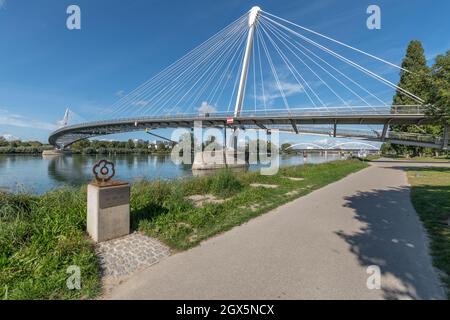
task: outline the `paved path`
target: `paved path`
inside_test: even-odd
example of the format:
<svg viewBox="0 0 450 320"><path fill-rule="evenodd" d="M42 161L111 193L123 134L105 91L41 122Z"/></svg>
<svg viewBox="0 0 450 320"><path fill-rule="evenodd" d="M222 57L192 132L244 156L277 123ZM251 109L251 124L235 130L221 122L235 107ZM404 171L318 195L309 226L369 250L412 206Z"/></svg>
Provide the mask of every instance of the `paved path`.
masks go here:
<svg viewBox="0 0 450 320"><path fill-rule="evenodd" d="M440 299L446 297L432 265L427 248L427 238L410 201L407 179L401 167L409 164L380 162L364 170L250 221L246 224L207 241L194 249L174 255L139 273L113 290L106 298L119 299ZM377 264L381 269L381 290L369 290L366 284L368 276L366 267Z"/></svg>

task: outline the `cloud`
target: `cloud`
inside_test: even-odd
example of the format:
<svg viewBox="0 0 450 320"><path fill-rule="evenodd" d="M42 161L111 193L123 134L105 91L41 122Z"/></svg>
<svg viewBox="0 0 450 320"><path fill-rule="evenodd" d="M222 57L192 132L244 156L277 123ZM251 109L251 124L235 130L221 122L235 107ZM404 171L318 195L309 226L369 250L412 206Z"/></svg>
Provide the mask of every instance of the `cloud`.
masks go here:
<svg viewBox="0 0 450 320"><path fill-rule="evenodd" d="M30 128L46 130L51 131L55 130L59 127L56 124L44 122L38 120L27 118L18 114L14 114L5 109L0 109L0 124L26 128Z"/></svg>
<svg viewBox="0 0 450 320"><path fill-rule="evenodd" d="M8 141L20 140L22 140L18 137L8 133L3 133L5 134L0 134L0 137L6 138L4 139Z"/></svg>
<svg viewBox="0 0 450 320"><path fill-rule="evenodd" d="M297 83L293 83L285 81L280 81L280 83L275 82L271 83L269 87L265 89L265 94L263 97L262 95L257 97L257 100L265 102L270 105L273 101L282 97L282 91L286 98L297 94L305 92L303 85Z"/></svg>
<svg viewBox="0 0 450 320"><path fill-rule="evenodd" d="M121 97L123 97L125 95L125 91L124 90L120 90L116 92L116 96Z"/></svg>
<svg viewBox="0 0 450 320"><path fill-rule="evenodd" d="M218 111L217 110L215 106L209 105L207 101L204 101L198 109L198 112L202 114L210 113L214 113Z"/></svg>
<svg viewBox="0 0 450 320"><path fill-rule="evenodd" d="M148 105L149 101L143 100L138 100L140 101L133 102L133 105L140 107L144 107Z"/></svg>
<svg viewBox="0 0 450 320"><path fill-rule="evenodd" d="M4 8L6 8L6 0L0 0L0 10Z"/></svg>

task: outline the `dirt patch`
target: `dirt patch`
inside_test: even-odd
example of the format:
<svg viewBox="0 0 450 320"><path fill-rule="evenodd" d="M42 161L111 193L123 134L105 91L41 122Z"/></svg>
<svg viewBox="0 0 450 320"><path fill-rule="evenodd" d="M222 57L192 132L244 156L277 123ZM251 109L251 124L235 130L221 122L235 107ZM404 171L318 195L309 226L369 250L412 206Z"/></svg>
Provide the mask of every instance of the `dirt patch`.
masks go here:
<svg viewBox="0 0 450 320"><path fill-rule="evenodd" d="M216 196L209 194L205 195L193 195L188 197L188 199L192 201L194 205L195 206L199 208L204 206L207 203L215 203L217 204L222 203L226 200L218 198Z"/></svg>
<svg viewBox="0 0 450 320"><path fill-rule="evenodd" d="M268 189L275 189L279 187L280 186L276 185L263 184L254 183L249 185L252 187L253 187L257 188L260 187Z"/></svg>
<svg viewBox="0 0 450 320"><path fill-rule="evenodd" d="M300 191L298 190L292 190L294 191L289 191L291 192L286 193L286 196L290 196L288 197L294 196L298 194L299 194Z"/></svg>
<svg viewBox="0 0 450 320"><path fill-rule="evenodd" d="M304 181L305 179L304 178L290 177L284 177L292 181Z"/></svg>

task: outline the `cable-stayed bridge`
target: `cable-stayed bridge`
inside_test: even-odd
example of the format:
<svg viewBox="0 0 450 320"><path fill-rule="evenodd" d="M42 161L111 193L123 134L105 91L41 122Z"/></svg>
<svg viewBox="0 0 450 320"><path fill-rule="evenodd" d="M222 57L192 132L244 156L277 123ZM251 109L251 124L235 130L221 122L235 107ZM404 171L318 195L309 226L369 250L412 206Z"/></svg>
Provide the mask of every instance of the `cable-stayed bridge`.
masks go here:
<svg viewBox="0 0 450 320"><path fill-rule="evenodd" d="M272 129L277 128L298 133L312 133L314 125L330 125L332 137L347 136L446 149L448 145L448 127L443 138L419 136L412 137L389 132L390 125L407 124L421 125L429 123L421 98L398 86L384 74L388 69L404 73L410 72L386 60L255 7L152 78L119 100L91 122L64 126L50 135L49 142L61 150L80 140L104 135L164 128L193 127L195 121L201 121L203 126L223 128L227 126L244 129L251 128ZM366 126L377 126L368 130L366 136L339 129L341 125ZM394 92L405 96L411 104L402 106L389 104ZM322 130L325 134L330 130Z"/></svg>

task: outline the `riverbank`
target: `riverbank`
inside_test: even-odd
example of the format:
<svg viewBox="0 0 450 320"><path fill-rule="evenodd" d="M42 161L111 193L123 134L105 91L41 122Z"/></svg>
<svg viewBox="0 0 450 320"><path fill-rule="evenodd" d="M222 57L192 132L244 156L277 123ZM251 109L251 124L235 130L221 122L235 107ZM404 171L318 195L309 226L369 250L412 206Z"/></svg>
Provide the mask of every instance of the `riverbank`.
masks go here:
<svg viewBox="0 0 450 320"><path fill-rule="evenodd" d="M381 157L393 160L399 160L403 161L404 160L418 162L437 162L450 163L450 156L445 156L433 157L429 156L415 157L395 156L388 155L384 155Z"/></svg>
<svg viewBox="0 0 450 320"><path fill-rule="evenodd" d="M408 170L408 179L412 187L411 194L412 202L422 221L427 231L431 241L430 247L434 265L443 272L442 279L447 287L448 297L450 300L450 200L450 168L441 168L432 167L428 168L412 168Z"/></svg>
<svg viewBox="0 0 450 320"><path fill-rule="evenodd" d="M261 176L258 172L236 173L223 171L211 176L198 178L180 179L172 181L139 182L132 186L131 203L132 228L160 240L175 250L184 250L197 245L203 240L230 229L285 203L304 195L366 167L366 164L357 160L348 160L321 164L282 168L276 176ZM0 297L8 299L75 299L95 297L101 291L100 271L94 249L94 245L86 236L86 187L79 189L62 189L49 192L41 196L32 196L25 194L16 195L0 193ZM82 290L68 290L66 286L67 268L74 265L80 267ZM213 201L200 204L194 200L200 195L206 196Z"/></svg>
<svg viewBox="0 0 450 320"><path fill-rule="evenodd" d="M0 155L39 155L43 153L44 151L53 150L53 146L47 146L33 147L29 146L31 147L0 147Z"/></svg>
<svg viewBox="0 0 450 320"><path fill-rule="evenodd" d="M74 149L68 150L71 154L82 155L170 155L171 151L169 150L153 150L145 148L137 149L106 148L92 149L94 148L85 148L87 149L80 150ZM54 150L54 146L44 146L40 147L0 147L0 155L41 155L45 151L49 151Z"/></svg>

